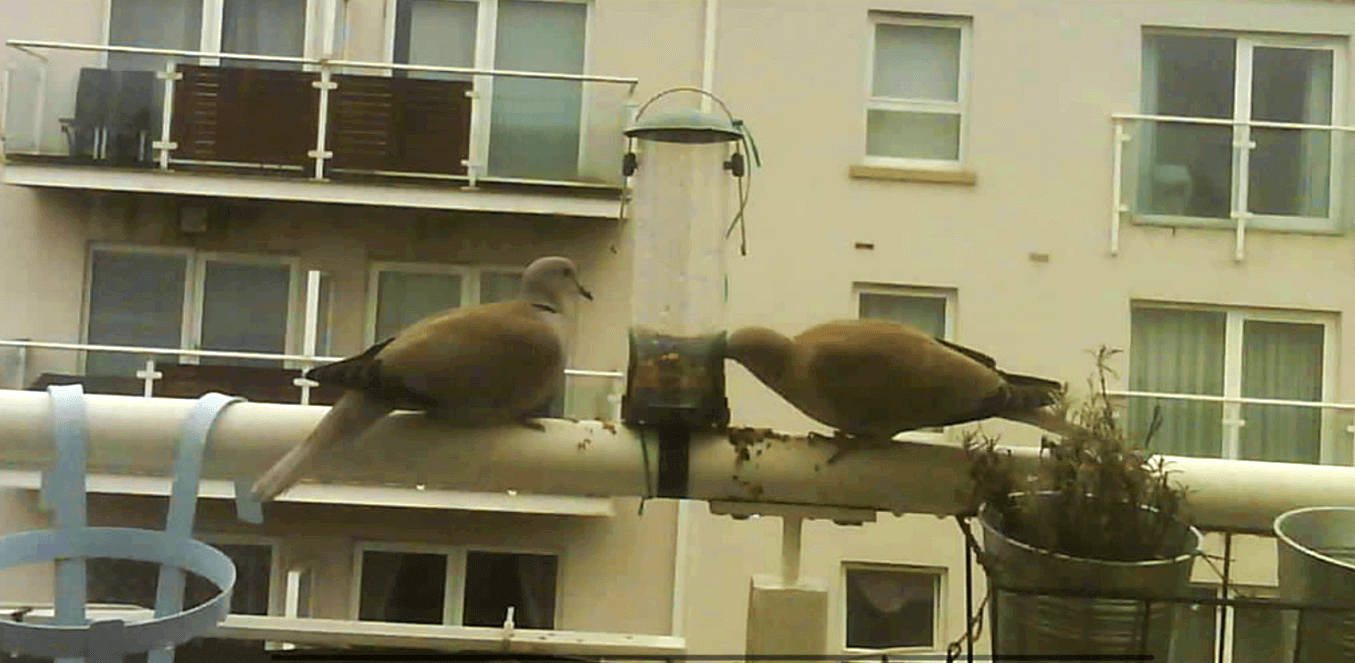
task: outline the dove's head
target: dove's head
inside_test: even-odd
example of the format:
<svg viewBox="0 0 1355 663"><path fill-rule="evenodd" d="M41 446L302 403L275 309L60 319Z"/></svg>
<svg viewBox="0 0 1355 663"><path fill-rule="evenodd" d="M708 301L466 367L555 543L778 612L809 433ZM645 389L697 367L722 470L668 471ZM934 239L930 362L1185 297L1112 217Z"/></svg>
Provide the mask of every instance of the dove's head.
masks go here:
<svg viewBox="0 0 1355 663"><path fill-rule="evenodd" d="M726 357L744 366L760 380L778 392L783 388L794 343L785 336L771 329L757 326L739 328L727 337L725 351Z"/></svg>
<svg viewBox="0 0 1355 663"><path fill-rule="evenodd" d="M526 269L523 276L521 289L522 297L534 303L546 304L562 311L576 301L574 297L582 297L591 301L593 296L580 282L576 265L567 258L556 256L547 256L533 261Z"/></svg>

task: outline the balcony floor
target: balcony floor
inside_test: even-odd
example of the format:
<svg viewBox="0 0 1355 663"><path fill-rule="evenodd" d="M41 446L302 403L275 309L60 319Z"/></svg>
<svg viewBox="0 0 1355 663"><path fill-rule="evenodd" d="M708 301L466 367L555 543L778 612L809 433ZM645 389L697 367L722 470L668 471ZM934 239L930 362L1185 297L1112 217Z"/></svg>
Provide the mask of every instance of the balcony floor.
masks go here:
<svg viewBox="0 0 1355 663"><path fill-rule="evenodd" d="M260 168L255 170L179 164L169 171L142 167L121 167L50 155L7 154L2 170L4 183L18 186L152 193L328 203L618 219L621 193L617 187L594 184L543 184L480 180L476 190L467 190L463 181L443 179L413 180L408 177L346 174L340 179L315 181L302 172Z"/></svg>

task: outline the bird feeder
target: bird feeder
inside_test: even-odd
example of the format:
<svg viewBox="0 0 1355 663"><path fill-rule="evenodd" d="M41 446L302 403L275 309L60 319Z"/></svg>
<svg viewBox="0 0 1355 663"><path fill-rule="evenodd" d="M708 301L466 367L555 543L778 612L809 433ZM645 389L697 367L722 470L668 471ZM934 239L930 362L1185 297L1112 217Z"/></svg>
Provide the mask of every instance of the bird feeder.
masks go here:
<svg viewBox="0 0 1355 663"><path fill-rule="evenodd" d="M729 419L724 377L724 307L727 293L724 227L729 215L729 174L743 176L743 156L730 146L746 139L741 125L718 98L699 88L674 88L658 93L639 108L631 125L624 130L631 148L623 160L623 174L632 178L633 292L629 364L621 414L626 423L659 430L659 495L675 495L685 481L685 448L691 431L726 427ZM722 112L685 108L647 113L652 103L665 96L680 91L696 92L718 103Z"/></svg>
<svg viewBox="0 0 1355 663"><path fill-rule="evenodd" d="M730 170L729 144L744 140L744 133L722 102L706 91L695 88L673 88L656 94L639 109L632 124L623 131L632 145L623 162L623 174L634 179L633 217L634 281L629 367L622 416L628 423L654 426L679 425L688 429L721 428L728 424L728 409L724 394L723 349L724 339L725 267L723 231L728 195L726 170ZM722 114L691 107L645 113L657 99L679 91L697 92L721 104ZM643 164L637 154L636 145L643 151Z"/></svg>

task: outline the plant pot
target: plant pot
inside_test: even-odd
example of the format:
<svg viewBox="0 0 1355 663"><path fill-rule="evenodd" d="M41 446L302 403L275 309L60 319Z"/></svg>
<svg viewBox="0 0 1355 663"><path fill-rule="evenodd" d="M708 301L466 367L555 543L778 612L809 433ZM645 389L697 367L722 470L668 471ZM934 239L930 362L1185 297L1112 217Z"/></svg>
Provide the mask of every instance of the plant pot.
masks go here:
<svg viewBox="0 0 1355 663"><path fill-rule="evenodd" d="M1292 510L1278 516L1272 525L1277 541L1279 587L1282 598L1299 603L1355 608L1355 507L1313 507ZM1297 638L1298 654L1294 663L1355 663L1355 612L1305 611L1301 616L1290 610L1285 610L1285 653L1294 652Z"/></svg>
<svg viewBox="0 0 1355 663"><path fill-rule="evenodd" d="M1178 596L1186 594L1195 555L1202 539L1198 529L1176 519L1168 529L1170 558L1139 562L1105 561L1071 556L1037 548L1011 538L1000 530L995 513L986 503L977 512L983 529L983 552L996 577L989 577L991 635L994 655L1151 655L1155 661L1168 661L1178 604L1117 599L1070 597L1014 593L993 588L994 580L1009 588ZM1041 501L1053 498L1053 492L1039 493Z"/></svg>

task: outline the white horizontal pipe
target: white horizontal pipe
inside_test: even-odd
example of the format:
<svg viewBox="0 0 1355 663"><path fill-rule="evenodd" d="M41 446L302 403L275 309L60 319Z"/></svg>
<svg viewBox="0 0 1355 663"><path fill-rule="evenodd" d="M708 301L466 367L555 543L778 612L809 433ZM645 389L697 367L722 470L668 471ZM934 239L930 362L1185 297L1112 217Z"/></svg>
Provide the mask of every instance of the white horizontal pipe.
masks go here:
<svg viewBox="0 0 1355 663"><path fill-rule="evenodd" d="M114 352L132 354L153 354L252 359L322 363L339 361L345 357L323 357L319 356L229 351L197 350L184 348L143 347L34 341L0 340L0 347L14 347L82 351ZM566 368L566 375L581 377L603 377L617 379L625 376L622 372L604 371Z"/></svg>
<svg viewBox="0 0 1355 663"><path fill-rule="evenodd" d="M657 435L603 422L548 419L543 433L515 425L477 429L455 428L403 411L375 425L359 443L328 454L312 474L320 481L442 489L589 496L649 496L640 440L649 446L650 483L657 472ZM690 446L688 496L693 499L772 503L943 515L957 512L967 481L967 459L962 448L943 444L900 443L889 449L860 449L829 465L824 462L837 448L827 438L779 436L751 444L743 456L723 433L696 433ZM1274 518L1287 509L1312 506L1355 506L1355 467L1168 457L1173 476L1190 489L1189 501L1196 524L1204 528L1268 531ZM195 400L101 395L86 395L90 473L169 475L181 425ZM212 429L202 478L230 480L257 476L312 429L327 407L239 402L226 409ZM45 392L0 389L0 466L21 470L46 469L52 460L50 400ZM1040 451L1035 447L1011 447L1014 459L1029 469Z"/></svg>
<svg viewBox="0 0 1355 663"><path fill-rule="evenodd" d="M173 49L87 44L33 40L12 40L6 40L6 45L34 55L28 49L38 48L93 52L140 54L180 57L206 57L224 59L318 65L324 64L335 67L454 73L553 80L563 80L622 84L632 86L638 84L638 78L624 77L485 69L474 68L343 60L324 60L317 58Z"/></svg>

